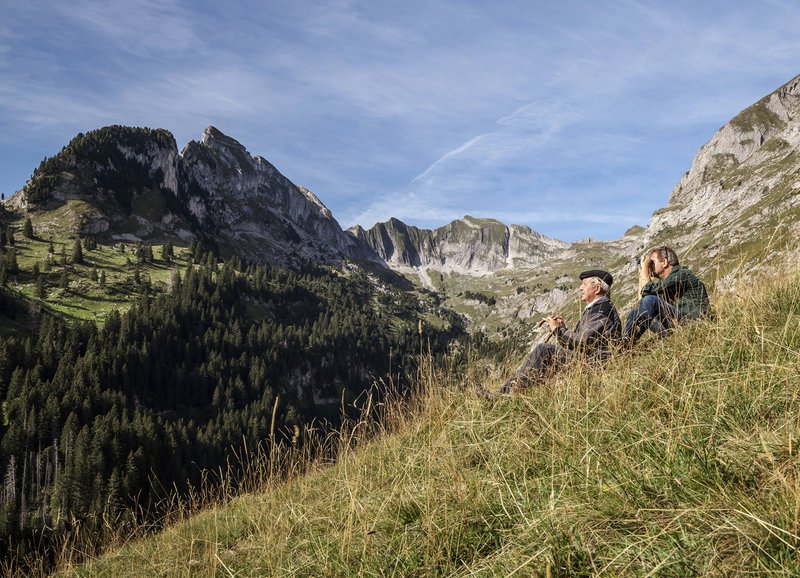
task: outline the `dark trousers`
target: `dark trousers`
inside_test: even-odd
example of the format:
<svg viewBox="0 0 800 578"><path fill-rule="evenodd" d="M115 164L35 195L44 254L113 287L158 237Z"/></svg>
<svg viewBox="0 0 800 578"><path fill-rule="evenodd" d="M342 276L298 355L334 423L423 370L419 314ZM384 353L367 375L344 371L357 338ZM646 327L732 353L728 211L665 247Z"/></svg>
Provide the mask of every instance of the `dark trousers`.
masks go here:
<svg viewBox="0 0 800 578"><path fill-rule="evenodd" d="M646 295L628 315L623 335L623 339L638 340L645 331L649 329L658 335L663 336L673 328L682 316L679 310L656 295Z"/></svg>
<svg viewBox="0 0 800 578"><path fill-rule="evenodd" d="M519 387L527 387L535 382L551 375L562 365L567 361L567 354L564 349L551 343L541 343L536 346L523 363L512 378L505 383L500 389L501 393L508 393L515 385Z"/></svg>

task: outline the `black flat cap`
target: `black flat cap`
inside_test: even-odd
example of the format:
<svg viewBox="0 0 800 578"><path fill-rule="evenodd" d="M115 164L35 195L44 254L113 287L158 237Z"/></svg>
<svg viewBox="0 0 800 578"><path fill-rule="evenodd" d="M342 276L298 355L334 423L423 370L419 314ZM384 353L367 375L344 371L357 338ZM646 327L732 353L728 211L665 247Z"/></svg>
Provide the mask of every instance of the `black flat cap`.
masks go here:
<svg viewBox="0 0 800 578"><path fill-rule="evenodd" d="M579 278L582 280L591 277L598 277L603 281L610 287L613 282L613 276L606 271L602 270L588 270L580 273Z"/></svg>

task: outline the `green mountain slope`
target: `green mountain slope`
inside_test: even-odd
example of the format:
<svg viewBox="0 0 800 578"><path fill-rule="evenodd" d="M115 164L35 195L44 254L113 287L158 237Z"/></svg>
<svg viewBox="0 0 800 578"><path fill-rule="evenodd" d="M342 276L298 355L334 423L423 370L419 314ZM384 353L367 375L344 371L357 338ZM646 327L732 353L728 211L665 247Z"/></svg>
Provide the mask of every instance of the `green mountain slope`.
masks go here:
<svg viewBox="0 0 800 578"><path fill-rule="evenodd" d="M797 455L800 436L800 276L774 280L746 280L746 291L717 299L715 321L686 325L664 341L650 341L635 353L618 356L604 369L573 366L543 387L496 401L484 401L471 392L475 383L497 383L504 368L474 362L466 373L429 371L423 378L422 393L412 408L392 407L377 438L368 442L360 424L354 427L338 463L313 465L309 474L291 481L268 483L261 491L213 506L151 538L129 543L84 566L65 566L65 575L191 576L516 575L580 576L597 575L796 575L800 570L800 462Z"/></svg>

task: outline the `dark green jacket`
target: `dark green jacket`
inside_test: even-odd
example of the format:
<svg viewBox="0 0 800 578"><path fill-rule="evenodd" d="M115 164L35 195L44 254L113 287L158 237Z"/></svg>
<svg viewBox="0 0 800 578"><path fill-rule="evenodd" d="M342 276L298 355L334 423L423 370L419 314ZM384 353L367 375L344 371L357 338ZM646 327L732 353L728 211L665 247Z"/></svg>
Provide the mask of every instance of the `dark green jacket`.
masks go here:
<svg viewBox="0 0 800 578"><path fill-rule="evenodd" d="M660 297L678 309L683 317L698 319L707 313L709 306L708 294L704 285L687 267L675 266L670 274L666 278L648 283L642 288L641 296L654 295Z"/></svg>

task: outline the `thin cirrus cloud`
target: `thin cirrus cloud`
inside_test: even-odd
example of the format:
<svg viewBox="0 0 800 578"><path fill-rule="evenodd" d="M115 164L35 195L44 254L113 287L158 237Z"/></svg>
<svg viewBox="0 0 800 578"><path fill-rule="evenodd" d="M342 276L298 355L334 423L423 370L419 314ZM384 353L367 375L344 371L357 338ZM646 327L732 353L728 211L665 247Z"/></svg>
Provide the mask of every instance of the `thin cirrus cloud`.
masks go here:
<svg viewBox="0 0 800 578"><path fill-rule="evenodd" d="M800 40L794 32L800 13L795 3L775 1L735 7L723 2L624 0L608 5L571 0L538 6L522 0L504 0L491 4L445 0L430 2L276 0L267 4L246 1L230 4L176 0L132 0L123 4L81 0L64 3L13 0L3 10L0 37L0 189L7 194L19 188L43 155L56 153L74 134L112 123L171 129L180 147L211 123L244 144L252 154L263 155L294 181L313 189L345 227L357 223L367 227L394 216L419 226L436 227L467 214L517 222L557 238L614 238L661 206L698 149L729 118L794 75Z"/></svg>

